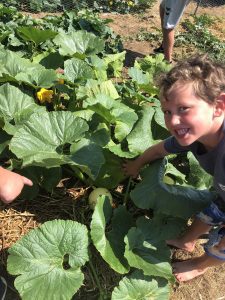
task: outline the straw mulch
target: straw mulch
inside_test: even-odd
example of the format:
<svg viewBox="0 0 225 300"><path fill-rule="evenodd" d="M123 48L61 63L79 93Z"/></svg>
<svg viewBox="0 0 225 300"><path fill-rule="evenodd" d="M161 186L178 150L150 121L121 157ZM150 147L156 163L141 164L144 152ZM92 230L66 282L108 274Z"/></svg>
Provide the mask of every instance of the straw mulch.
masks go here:
<svg viewBox="0 0 225 300"><path fill-rule="evenodd" d="M79 187L78 188L64 189L57 189L55 193L51 196L45 195L39 195L37 199L31 200L17 199L9 205L6 205L0 202L0 264L6 265L7 254L6 250L16 242L20 238L31 230L37 227L43 223L50 220L61 219L68 220L68 219L80 222L86 225L90 222L91 212L87 205L87 188Z"/></svg>

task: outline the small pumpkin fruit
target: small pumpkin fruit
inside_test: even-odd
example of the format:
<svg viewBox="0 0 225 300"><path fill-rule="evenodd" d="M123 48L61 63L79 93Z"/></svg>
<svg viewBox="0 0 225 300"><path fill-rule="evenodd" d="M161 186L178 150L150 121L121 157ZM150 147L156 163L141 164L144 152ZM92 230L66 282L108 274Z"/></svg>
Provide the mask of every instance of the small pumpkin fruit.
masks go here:
<svg viewBox="0 0 225 300"><path fill-rule="evenodd" d="M92 210L94 210L95 206L97 203L97 201L98 197L103 195L104 196L108 196L110 200L111 206L113 203L113 201L111 193L105 188L98 187L100 188L95 188L90 194L88 199L89 205Z"/></svg>

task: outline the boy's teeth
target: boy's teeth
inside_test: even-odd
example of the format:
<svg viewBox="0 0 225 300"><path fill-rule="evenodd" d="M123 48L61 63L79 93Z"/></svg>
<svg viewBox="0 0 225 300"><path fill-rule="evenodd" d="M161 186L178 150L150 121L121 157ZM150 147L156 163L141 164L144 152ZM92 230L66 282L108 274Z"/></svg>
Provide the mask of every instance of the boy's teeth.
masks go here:
<svg viewBox="0 0 225 300"><path fill-rule="evenodd" d="M180 135L182 135L187 133L188 129L179 129L178 131L177 129L177 134Z"/></svg>

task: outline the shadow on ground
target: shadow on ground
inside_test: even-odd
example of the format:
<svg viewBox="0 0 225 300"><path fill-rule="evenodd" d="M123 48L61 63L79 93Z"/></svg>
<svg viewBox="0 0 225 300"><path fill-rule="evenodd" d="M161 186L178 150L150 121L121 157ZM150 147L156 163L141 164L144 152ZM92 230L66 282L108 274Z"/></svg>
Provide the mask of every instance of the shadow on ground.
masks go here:
<svg viewBox="0 0 225 300"><path fill-rule="evenodd" d="M125 63L125 67L131 67L133 66L135 61L138 58L142 58L146 56L142 54L128 49L124 49L126 52Z"/></svg>

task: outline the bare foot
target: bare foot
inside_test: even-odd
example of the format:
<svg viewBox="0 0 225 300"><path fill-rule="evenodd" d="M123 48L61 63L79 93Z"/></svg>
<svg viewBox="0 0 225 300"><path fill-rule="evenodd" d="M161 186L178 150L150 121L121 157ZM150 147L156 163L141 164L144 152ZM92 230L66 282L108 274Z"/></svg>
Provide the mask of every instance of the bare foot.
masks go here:
<svg viewBox="0 0 225 300"><path fill-rule="evenodd" d="M166 241L167 245L173 246L180 249L185 250L189 252L193 252L195 247L195 242L187 242L185 243L181 240L183 239L171 239Z"/></svg>
<svg viewBox="0 0 225 300"><path fill-rule="evenodd" d="M204 273L207 269L208 268L199 268L198 265L198 258L194 259L188 260L181 262L177 262L172 264L173 270L173 272L176 278L179 282L182 282L190 280Z"/></svg>

